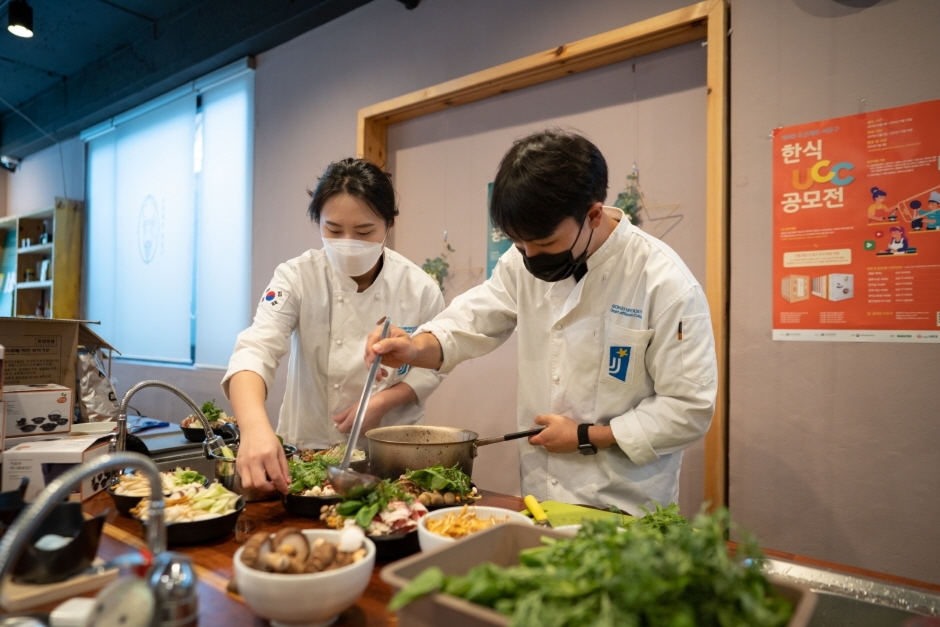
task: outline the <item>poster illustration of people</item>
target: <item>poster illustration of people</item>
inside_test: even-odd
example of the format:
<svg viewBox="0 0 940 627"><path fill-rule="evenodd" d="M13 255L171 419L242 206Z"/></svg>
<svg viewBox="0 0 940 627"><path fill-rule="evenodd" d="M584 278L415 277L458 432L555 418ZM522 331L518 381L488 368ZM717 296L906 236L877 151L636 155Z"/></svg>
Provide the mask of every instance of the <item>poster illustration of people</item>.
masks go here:
<svg viewBox="0 0 940 627"><path fill-rule="evenodd" d="M940 100L775 129L773 141L773 340L940 343Z"/></svg>

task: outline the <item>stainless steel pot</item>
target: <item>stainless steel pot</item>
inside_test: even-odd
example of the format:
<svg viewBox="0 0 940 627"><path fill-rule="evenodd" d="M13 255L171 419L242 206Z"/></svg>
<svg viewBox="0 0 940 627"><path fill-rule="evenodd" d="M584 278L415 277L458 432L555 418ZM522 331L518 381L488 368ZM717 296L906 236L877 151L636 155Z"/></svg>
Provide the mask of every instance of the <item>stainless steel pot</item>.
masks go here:
<svg viewBox="0 0 940 627"><path fill-rule="evenodd" d="M446 467L459 466L468 476L472 476L473 461L477 454L477 447L504 441L531 436L540 432L542 428L481 440L476 432L450 427L408 425L376 428L366 433L369 444L370 473L384 479L396 479L409 470L423 469L439 463Z"/></svg>

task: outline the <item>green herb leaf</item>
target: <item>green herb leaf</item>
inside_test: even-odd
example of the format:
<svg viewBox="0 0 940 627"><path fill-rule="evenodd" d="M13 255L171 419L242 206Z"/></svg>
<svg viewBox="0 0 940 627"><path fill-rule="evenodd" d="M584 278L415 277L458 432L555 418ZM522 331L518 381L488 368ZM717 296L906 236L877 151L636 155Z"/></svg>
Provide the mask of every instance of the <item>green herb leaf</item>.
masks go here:
<svg viewBox="0 0 940 627"><path fill-rule="evenodd" d="M388 606L389 611L396 611L416 600L431 593L439 590L443 587L445 580L445 576L442 570L436 567L431 567L425 570L394 596Z"/></svg>

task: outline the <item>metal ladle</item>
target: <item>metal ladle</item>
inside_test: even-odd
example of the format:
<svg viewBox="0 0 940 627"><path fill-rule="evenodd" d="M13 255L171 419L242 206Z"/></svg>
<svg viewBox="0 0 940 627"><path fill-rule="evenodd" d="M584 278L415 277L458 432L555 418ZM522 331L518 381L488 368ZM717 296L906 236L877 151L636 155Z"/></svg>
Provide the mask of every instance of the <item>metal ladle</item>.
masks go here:
<svg viewBox="0 0 940 627"><path fill-rule="evenodd" d="M335 491L342 496L355 496L364 492L376 485L380 481L374 475L356 472L349 469L369 402L377 373L381 362L381 355L376 355L369 372L361 397L359 405L349 437L344 457L339 467L330 466L328 470L331 483ZM387 338L391 320L386 316L382 329L380 340Z"/></svg>

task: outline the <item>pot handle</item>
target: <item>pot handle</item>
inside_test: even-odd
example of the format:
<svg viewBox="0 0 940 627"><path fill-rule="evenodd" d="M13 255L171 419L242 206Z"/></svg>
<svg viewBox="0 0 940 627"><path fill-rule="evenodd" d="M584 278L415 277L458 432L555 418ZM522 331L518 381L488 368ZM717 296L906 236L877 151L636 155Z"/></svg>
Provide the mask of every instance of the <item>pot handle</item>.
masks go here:
<svg viewBox="0 0 940 627"><path fill-rule="evenodd" d="M545 427L540 427L535 429L508 434L497 437L485 439L479 439L474 442L474 451L476 451L476 447L487 445L499 442L528 437L536 435L545 429Z"/></svg>

